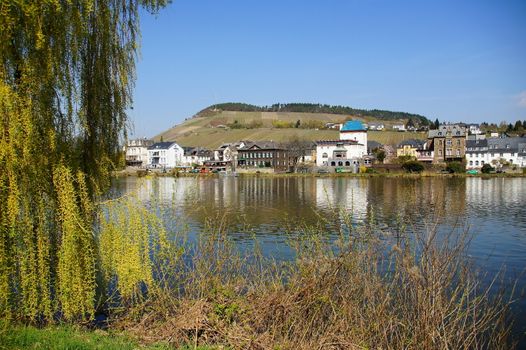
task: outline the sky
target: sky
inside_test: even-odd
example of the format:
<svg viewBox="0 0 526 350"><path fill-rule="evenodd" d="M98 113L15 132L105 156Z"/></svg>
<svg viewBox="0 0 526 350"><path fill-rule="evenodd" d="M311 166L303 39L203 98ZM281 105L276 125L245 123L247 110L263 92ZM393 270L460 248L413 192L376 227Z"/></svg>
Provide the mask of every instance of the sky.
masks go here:
<svg viewBox="0 0 526 350"><path fill-rule="evenodd" d="M181 122L211 104L226 102L240 102L261 105L292 102L304 102L351 106L355 108L392 110L421 114L433 120L475 122L493 122L526 120L526 0L258 0L173 0L172 4L155 15L141 12L142 38L133 108L129 111L132 137L151 137Z"/></svg>

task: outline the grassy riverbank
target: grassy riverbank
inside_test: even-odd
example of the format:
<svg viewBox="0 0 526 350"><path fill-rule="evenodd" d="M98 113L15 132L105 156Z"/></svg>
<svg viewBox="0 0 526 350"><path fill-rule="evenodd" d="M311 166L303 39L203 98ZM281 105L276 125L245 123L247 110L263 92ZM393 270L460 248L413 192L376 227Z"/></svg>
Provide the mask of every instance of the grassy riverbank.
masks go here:
<svg viewBox="0 0 526 350"><path fill-rule="evenodd" d="M4 323L0 328L0 349L69 349L82 349L89 350L93 349L110 350L143 349L148 350L152 349L161 350L171 348L165 344L158 344L146 346L142 346L132 339L121 334L119 335L110 332L99 330L86 330L78 327L66 326L52 326L41 329L28 326L21 326L9 325Z"/></svg>
<svg viewBox="0 0 526 350"><path fill-rule="evenodd" d="M485 179L494 178L515 178L526 177L526 172L520 173L503 173L481 174L454 173L452 174L433 171L425 171L421 173L410 173L399 171L394 171L390 172L362 173L329 173L325 174L311 173L241 173L237 175L248 177L254 176L263 177L358 177L362 178L377 177L397 177L416 178L425 177L448 178L481 178ZM174 172L147 172L144 170L122 170L115 172L115 176L119 177L136 176L141 177L145 176L154 177L217 177L221 175L211 173L203 174L198 173Z"/></svg>

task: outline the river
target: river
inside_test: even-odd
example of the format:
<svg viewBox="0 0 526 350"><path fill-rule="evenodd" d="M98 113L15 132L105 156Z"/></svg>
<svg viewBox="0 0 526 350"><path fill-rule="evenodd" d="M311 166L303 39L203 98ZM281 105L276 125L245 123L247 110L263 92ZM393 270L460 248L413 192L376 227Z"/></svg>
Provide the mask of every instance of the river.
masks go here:
<svg viewBox="0 0 526 350"><path fill-rule="evenodd" d="M374 221L381 230L395 234L403 227L408 231L426 230L438 221L440 231L469 232L473 237L467 252L488 283L496 274L501 273L497 286L511 290L514 281L518 281L515 301L513 307L518 328L526 326L526 299L523 292L526 288L525 268L526 264L526 178L451 178L447 177L415 178L375 177L370 178L344 177L268 177L176 178L169 177L149 178L126 177L119 179L113 187L118 194L135 193L140 201L149 202L154 198L168 209L168 222L179 223L184 222L190 234L197 237L209 220L222 222L241 247L248 245L257 238L265 255L278 259L290 259L292 253L287 243L290 237L289 233L301 225L315 224L322 219L337 220L340 215L347 215L357 224Z"/></svg>

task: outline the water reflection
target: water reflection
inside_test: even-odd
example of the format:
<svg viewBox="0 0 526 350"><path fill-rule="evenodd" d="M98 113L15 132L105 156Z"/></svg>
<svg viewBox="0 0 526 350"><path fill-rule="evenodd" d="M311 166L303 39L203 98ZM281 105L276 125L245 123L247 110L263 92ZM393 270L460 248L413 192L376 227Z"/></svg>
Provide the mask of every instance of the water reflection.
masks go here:
<svg viewBox="0 0 526 350"><path fill-rule="evenodd" d="M471 178L325 178L303 177L177 178L167 177L140 179L129 177L118 181L115 186L120 193L136 192L138 199L148 203L152 198L174 210L172 214L187 221L197 234L209 217L223 217L234 228L241 223L250 224L259 236L281 234L287 225L299 223L313 224L319 220L319 215L330 217L343 210L350 214L356 222L375 220L388 227L400 222L421 229L439 220L444 228L467 227L476 234L474 245L477 255L498 255L504 257L518 259L526 264L522 257L526 255L526 214L524 208L526 196L526 178L495 178L491 179Z"/></svg>

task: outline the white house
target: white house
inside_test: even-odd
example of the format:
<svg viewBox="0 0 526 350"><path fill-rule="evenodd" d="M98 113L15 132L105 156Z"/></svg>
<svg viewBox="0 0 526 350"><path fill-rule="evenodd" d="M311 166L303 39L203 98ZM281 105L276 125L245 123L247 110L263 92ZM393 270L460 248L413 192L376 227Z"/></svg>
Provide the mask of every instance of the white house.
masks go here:
<svg viewBox="0 0 526 350"><path fill-rule="evenodd" d="M244 147L246 144L245 140L233 143L227 143L223 144L214 151L214 160L219 161L232 161L237 162L237 150Z"/></svg>
<svg viewBox="0 0 526 350"><path fill-rule="evenodd" d="M479 124L469 124L468 127L469 134L474 135L481 135L482 133L481 129Z"/></svg>
<svg viewBox="0 0 526 350"><path fill-rule="evenodd" d="M154 143L153 141L145 138L141 139L129 140L125 148L125 154L126 164L130 166L145 166L148 162L148 147Z"/></svg>
<svg viewBox="0 0 526 350"><path fill-rule="evenodd" d="M403 124L396 124L398 125L393 125L392 128L393 130L397 130L401 132L403 132L407 131L405 125Z"/></svg>
<svg viewBox="0 0 526 350"><path fill-rule="evenodd" d="M493 167L511 166L526 167L526 137L511 137L485 138L484 136L478 135L467 139L466 146L466 157L467 167L473 169L480 168L485 164L489 164Z"/></svg>
<svg viewBox="0 0 526 350"><path fill-rule="evenodd" d="M172 168L183 165L183 160L184 152L183 148L174 142L161 142L151 145L148 149L148 166L154 168Z"/></svg>
<svg viewBox="0 0 526 350"><path fill-rule="evenodd" d="M371 123L368 125L368 129L371 130L381 131L385 129L385 128L384 124L380 123Z"/></svg>
<svg viewBox="0 0 526 350"><path fill-rule="evenodd" d="M213 156L213 152L203 148L197 147L183 147L184 153L182 163L186 166L199 165L203 165L205 161L211 160Z"/></svg>
<svg viewBox="0 0 526 350"><path fill-rule="evenodd" d="M359 121L351 120L343 124L340 129L340 140L324 140L316 142L316 166L322 166L348 167L359 164L363 157L367 155L367 131L364 125Z"/></svg>

